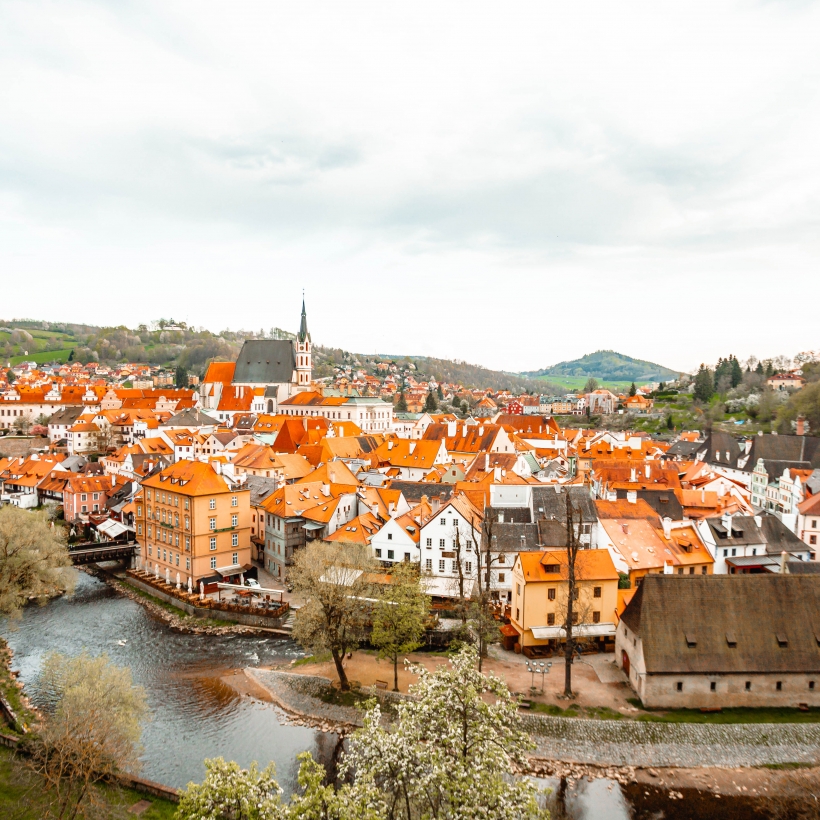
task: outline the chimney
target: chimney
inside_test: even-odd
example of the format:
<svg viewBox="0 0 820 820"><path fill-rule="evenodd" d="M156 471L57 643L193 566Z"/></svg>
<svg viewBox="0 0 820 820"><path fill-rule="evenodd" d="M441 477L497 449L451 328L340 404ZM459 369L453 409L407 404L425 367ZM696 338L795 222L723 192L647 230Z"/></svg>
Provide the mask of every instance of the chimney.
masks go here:
<svg viewBox="0 0 820 820"><path fill-rule="evenodd" d="M396 509L396 507L395 502L389 502L388 507L388 512L390 517L392 518L395 513Z"/></svg>
<svg viewBox="0 0 820 820"><path fill-rule="evenodd" d="M330 485L325 483L323 483L321 489L321 494L326 497L330 497Z"/></svg>
<svg viewBox="0 0 820 820"><path fill-rule="evenodd" d="M672 522L670 517L663 517L662 522L664 537L669 540L671 536L671 526Z"/></svg>
<svg viewBox="0 0 820 820"><path fill-rule="evenodd" d="M412 456L416 448L416 442L412 440L409 444L409 454Z"/></svg>
<svg viewBox="0 0 820 820"><path fill-rule="evenodd" d="M805 418L802 416L798 416L796 420L796 436L805 436Z"/></svg>
<svg viewBox="0 0 820 820"><path fill-rule="evenodd" d="M706 497L705 492L706 494L705 488L702 488L701 493L701 504L705 505Z"/></svg>
<svg viewBox="0 0 820 820"><path fill-rule="evenodd" d="M732 521L732 513L725 513L722 517L722 523L724 527L728 532L731 537Z"/></svg>
<svg viewBox="0 0 820 820"><path fill-rule="evenodd" d="M788 554L785 550L781 554L781 559L780 570L781 574L788 574Z"/></svg>
<svg viewBox="0 0 820 820"><path fill-rule="evenodd" d="M111 476L111 482L112 488L116 486L116 483L115 476L113 473Z"/></svg>
<svg viewBox="0 0 820 820"><path fill-rule="evenodd" d="M647 463L645 466L645 476L648 480L651 476L651 465Z"/></svg>
<svg viewBox="0 0 820 820"><path fill-rule="evenodd" d="M394 441L390 440L388 442L388 451L392 450L393 446L393 442Z"/></svg>
<svg viewBox="0 0 820 820"><path fill-rule="evenodd" d="M631 468L630 473L630 481L631 483L635 483L637 481L636 468Z"/></svg>
<svg viewBox="0 0 820 820"><path fill-rule="evenodd" d="M628 503L633 504L637 503L637 490L627 490L627 499Z"/></svg>
<svg viewBox="0 0 820 820"><path fill-rule="evenodd" d="M463 430L462 434L464 438L465 437L467 436L467 425L465 422L463 425Z"/></svg>
<svg viewBox="0 0 820 820"><path fill-rule="evenodd" d="M628 523L623 523L622 526L623 531L625 535L629 535L629 527Z"/></svg>
<svg viewBox="0 0 820 820"><path fill-rule="evenodd" d="M483 425L479 427L479 435L482 436L483 436L484 432L484 428Z"/></svg>
<svg viewBox="0 0 820 820"><path fill-rule="evenodd" d="M303 424L303 428L306 432L308 429L308 421L307 416L303 416L302 418Z"/></svg>
<svg viewBox="0 0 820 820"><path fill-rule="evenodd" d="M455 437L457 428L457 421L447 421L447 437L451 438Z"/></svg>
<svg viewBox="0 0 820 820"><path fill-rule="evenodd" d="M485 457L484 472L489 472L490 466L490 458L489 453L485 453Z"/></svg>

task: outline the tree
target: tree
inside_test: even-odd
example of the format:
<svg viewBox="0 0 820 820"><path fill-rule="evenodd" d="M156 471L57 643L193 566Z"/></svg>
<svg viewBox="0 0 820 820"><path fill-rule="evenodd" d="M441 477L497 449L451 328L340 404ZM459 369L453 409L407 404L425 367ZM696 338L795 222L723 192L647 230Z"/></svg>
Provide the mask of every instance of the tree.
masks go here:
<svg viewBox="0 0 820 820"><path fill-rule="evenodd" d="M439 401L443 400L444 396L442 387L440 383L438 383L437 386L437 396Z"/></svg>
<svg viewBox="0 0 820 820"><path fill-rule="evenodd" d="M438 406L437 401L431 389L427 395L424 405L424 412L431 413L435 412Z"/></svg>
<svg viewBox="0 0 820 820"><path fill-rule="evenodd" d="M255 760L248 769L243 769L235 762L227 762L220 757L205 760L206 776L201 784L190 783L182 794L176 814L177 820L246 820L285 820L289 814L281 799L282 790L275 778L275 765L271 762L261 773Z"/></svg>
<svg viewBox="0 0 820 820"><path fill-rule="evenodd" d="M355 777L352 789L370 788L375 797L376 816L396 820L451 820L471 818L492 818L496 820L523 820L540 816L535 785L527 779L510 777L512 769L526 765L526 753L534 745L523 728L517 700L502 681L493 675L484 675L476 669L477 652L466 646L450 659L450 667L439 667L432 673L421 667L414 669L420 680L410 689L416 700L400 702L392 727L382 727L380 709L375 703L367 710L363 727L352 736L344 764L345 771Z"/></svg>
<svg viewBox="0 0 820 820"><path fill-rule="evenodd" d="M733 354L730 358L731 370L730 374L732 387L736 387L741 384L743 377L743 372L739 362Z"/></svg>
<svg viewBox="0 0 820 820"><path fill-rule="evenodd" d="M62 591L70 591L74 585L74 573L65 543L65 531L59 526L51 527L44 513L23 510L13 505L0 506L0 614L15 616L30 597L40 598Z"/></svg>
<svg viewBox="0 0 820 820"><path fill-rule="evenodd" d="M289 575L295 593L307 602L297 611L293 635L304 647L316 652L329 651L333 657L342 690L349 690L350 686L342 662L346 653L357 648L364 636L364 629L368 616L365 599L373 597L369 573L376 566L365 545L334 543L314 541L296 552L294 564Z"/></svg>
<svg viewBox="0 0 820 820"><path fill-rule="evenodd" d="M820 435L820 382L812 382L790 396L787 404L780 408L778 415L778 426L781 433L794 434L792 424L799 417L803 417L808 424L809 431L813 435Z"/></svg>
<svg viewBox="0 0 820 820"><path fill-rule="evenodd" d="M71 362L74 361L74 349L72 348L69 354L67 361Z"/></svg>
<svg viewBox="0 0 820 820"><path fill-rule="evenodd" d="M22 436L26 436L31 428L31 419L26 415L17 417L13 423L13 428Z"/></svg>
<svg viewBox="0 0 820 820"><path fill-rule="evenodd" d="M51 811L53 817L71 820L76 817L84 801L95 802L94 786L123 771L135 771L139 766L141 728L148 709L144 689L133 685L130 670L113 665L105 655L94 658L85 653L73 658L54 653L47 657L41 675L42 689L56 706L32 745L31 767L45 779L46 789L54 794Z"/></svg>
<svg viewBox="0 0 820 820"><path fill-rule="evenodd" d="M666 423L667 429L672 430L674 429L674 421L672 413L669 413L667 417Z"/></svg>
<svg viewBox="0 0 820 820"><path fill-rule="evenodd" d="M637 391L636 385L633 381L630 387L629 394L630 397L636 396Z"/></svg>
<svg viewBox="0 0 820 820"><path fill-rule="evenodd" d="M404 391L402 388L395 409L395 413L404 413L408 412L407 403Z"/></svg>
<svg viewBox="0 0 820 820"><path fill-rule="evenodd" d="M706 403L714 394L714 380L712 371L702 363L695 378L695 382L694 397L700 401Z"/></svg>
<svg viewBox="0 0 820 820"><path fill-rule="evenodd" d="M175 376L175 386L178 388L184 388L188 387L188 370L181 364L176 367Z"/></svg>
<svg viewBox="0 0 820 820"><path fill-rule="evenodd" d="M577 555L581 545L576 533L573 515L576 511L571 502L569 491L566 494L567 559L566 563L567 581L567 591L566 614L564 626L566 636L564 649L565 661L565 684L564 695L572 698L572 667L575 644L574 630L575 620L575 608L578 595L576 588ZM578 531L580 532L582 521L580 510L578 510Z"/></svg>
<svg viewBox="0 0 820 820"><path fill-rule="evenodd" d="M598 381L594 377L589 377L586 382L584 388L582 392L586 394L591 393L598 389L599 385Z"/></svg>
<svg viewBox="0 0 820 820"><path fill-rule="evenodd" d="M413 651L421 645L426 623L430 610L431 600L422 590L416 568L408 563L402 562L394 565L391 576L391 583L386 586L373 612L373 627L370 639L371 643L379 649L379 656L390 660L393 665L394 677L394 691L398 691L398 663L402 656Z"/></svg>
<svg viewBox="0 0 820 820"><path fill-rule="evenodd" d="M9 369L6 372L6 380L9 385L13 384L17 379L16 375L13 370Z"/></svg>

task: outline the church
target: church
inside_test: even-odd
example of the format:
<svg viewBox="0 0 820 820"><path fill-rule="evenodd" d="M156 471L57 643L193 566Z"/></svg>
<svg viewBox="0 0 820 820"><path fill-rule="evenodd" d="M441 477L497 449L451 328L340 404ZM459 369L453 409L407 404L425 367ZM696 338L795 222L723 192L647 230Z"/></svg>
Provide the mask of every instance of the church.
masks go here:
<svg viewBox="0 0 820 820"><path fill-rule="evenodd" d="M279 403L301 392L311 390L312 372L312 346L307 324L305 305L303 300L299 333L294 340L280 339L245 340L236 362L211 362L199 388L202 410L220 423L230 423L235 415L248 413L259 414L277 414Z"/></svg>

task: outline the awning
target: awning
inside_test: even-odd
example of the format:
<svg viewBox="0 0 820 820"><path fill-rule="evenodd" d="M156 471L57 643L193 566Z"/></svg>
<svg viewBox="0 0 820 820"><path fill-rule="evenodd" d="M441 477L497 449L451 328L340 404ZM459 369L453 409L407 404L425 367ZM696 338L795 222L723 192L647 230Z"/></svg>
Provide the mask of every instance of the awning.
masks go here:
<svg viewBox="0 0 820 820"><path fill-rule="evenodd" d="M326 525L324 523L308 521L303 524L303 528L310 531L321 529Z"/></svg>
<svg viewBox="0 0 820 820"><path fill-rule="evenodd" d="M96 526L97 531L109 538L113 540L129 530L130 528L120 522L113 519L109 519Z"/></svg>
<svg viewBox="0 0 820 820"><path fill-rule="evenodd" d="M421 583L425 593L431 597L450 598L459 598L459 583L457 578L451 577L422 576ZM465 579L464 584L464 594L467 598L472 597L476 584L475 579Z"/></svg>
<svg viewBox="0 0 820 820"><path fill-rule="evenodd" d="M238 565L239 564L220 568L216 567L215 571L223 577L230 576L246 572L252 568L252 564Z"/></svg>
<svg viewBox="0 0 820 820"><path fill-rule="evenodd" d="M614 636L616 633L616 625L612 623L598 623L596 624L582 624L576 625L573 629L573 633L574 637L591 637ZM546 626L542 627L534 627L530 630L536 640L563 639L566 637L566 630L561 626Z"/></svg>

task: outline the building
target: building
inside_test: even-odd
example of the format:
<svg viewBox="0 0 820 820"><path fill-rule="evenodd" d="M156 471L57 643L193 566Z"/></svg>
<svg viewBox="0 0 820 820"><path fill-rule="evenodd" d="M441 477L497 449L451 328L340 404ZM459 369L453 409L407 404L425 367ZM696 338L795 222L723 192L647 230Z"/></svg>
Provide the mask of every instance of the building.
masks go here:
<svg viewBox="0 0 820 820"><path fill-rule="evenodd" d="M721 707L820 706L820 574L730 576L710 575L691 578L663 575L647 577L624 610L616 634L616 659L645 708L716 708Z"/></svg>
<svg viewBox="0 0 820 820"><path fill-rule="evenodd" d="M141 492L135 497L137 540L140 548L139 563L146 572L157 571L163 578L168 571L174 580L178 573L183 586L191 579L192 585L228 580L251 568L250 492L241 476L236 481L218 472L219 464L182 460L143 480Z"/></svg>
<svg viewBox="0 0 820 820"><path fill-rule="evenodd" d="M518 634L522 650L527 655L533 654L533 650L547 651L559 649L566 637L567 607L569 592L567 554L566 550L549 550L541 552L518 553L511 576L513 585L510 613L510 623ZM592 641L602 648L611 643L616 633L616 614L618 599L618 573L607 550L579 550L576 560L577 598L574 605L574 635L581 639Z"/></svg>
<svg viewBox="0 0 820 820"><path fill-rule="evenodd" d="M816 494L804 500L799 507L799 513L797 535L804 543L810 546L815 553L817 545L820 540L820 494Z"/></svg>
<svg viewBox="0 0 820 820"><path fill-rule="evenodd" d="M785 372L775 374L767 379L766 385L775 390L799 390L805 385L805 379L801 376L794 373Z"/></svg>

